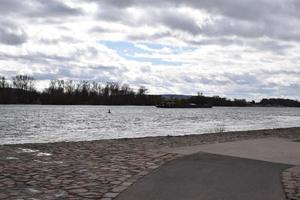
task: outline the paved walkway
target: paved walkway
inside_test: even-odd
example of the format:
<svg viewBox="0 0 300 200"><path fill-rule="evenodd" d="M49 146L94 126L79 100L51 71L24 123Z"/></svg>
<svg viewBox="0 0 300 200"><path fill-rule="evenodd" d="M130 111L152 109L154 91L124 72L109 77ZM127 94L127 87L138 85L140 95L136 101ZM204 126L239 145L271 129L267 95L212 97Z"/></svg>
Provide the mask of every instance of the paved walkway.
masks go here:
<svg viewBox="0 0 300 200"><path fill-rule="evenodd" d="M192 155L186 156L172 161L167 164L162 166L158 170L142 179L122 193L117 198L117 200L205 200L281 200L285 199L283 190L281 184L281 171L289 167L289 165L266 162L232 157L205 153L199 153Z"/></svg>
<svg viewBox="0 0 300 200"><path fill-rule="evenodd" d="M256 139L223 143L172 148L164 148L163 150L169 153L177 153L183 156L181 158L168 163L135 184L119 196L116 200L136 200L140 199L147 200L180 200L184 199L191 200L257 200L281 200L285 199L282 182L282 178L281 173L292 166L300 164L300 143L291 139L277 138L266 138L264 139ZM298 192L289 185L287 189L292 196L296 196ZM286 184L284 179L284 185L294 184L294 180Z"/></svg>
<svg viewBox="0 0 300 200"><path fill-rule="evenodd" d="M272 162L288 164L295 165L300 165L300 142L295 140L282 138L261 138L263 139L258 139L244 140L231 142L211 144L191 146L174 148L166 148L163 150L167 152L178 153L184 155L188 155L199 152L204 152L223 155L260 160Z"/></svg>

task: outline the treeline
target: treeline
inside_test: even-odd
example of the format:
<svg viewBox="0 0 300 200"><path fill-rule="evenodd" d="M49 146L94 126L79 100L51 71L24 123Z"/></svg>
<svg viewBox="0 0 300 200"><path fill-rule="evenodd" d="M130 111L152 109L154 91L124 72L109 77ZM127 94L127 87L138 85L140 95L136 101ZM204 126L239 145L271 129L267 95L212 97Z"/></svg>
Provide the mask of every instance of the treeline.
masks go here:
<svg viewBox="0 0 300 200"><path fill-rule="evenodd" d="M26 75L17 75L19 76L12 77L11 84L5 77L1 76L0 77L0 104L28 104L37 103L37 101L40 95L36 90L35 87L35 83L34 78Z"/></svg>
<svg viewBox="0 0 300 200"><path fill-rule="evenodd" d="M263 99L259 102L252 101L248 101L244 99L235 99L231 100L226 98L217 96L209 97L201 95L197 95L199 96L193 96L189 98L181 99L175 99L167 100L177 104L175 105L194 104L201 105L222 106L243 107L255 106L266 107L270 106L274 107L278 107L282 106L287 107L300 107L300 102L296 100L287 99L279 98Z"/></svg>
<svg viewBox="0 0 300 200"><path fill-rule="evenodd" d="M26 75L17 75L10 80L0 75L0 104L42 104L65 105L155 105L167 101L171 101L176 104L189 104L191 103L200 105L223 106L277 106L300 107L300 102L296 100L285 99L279 98L263 99L259 102L251 101L247 101L244 99L236 99L232 100L222 97L217 96L209 97L205 96L200 93L196 96L192 96L188 98L172 98L165 99L160 95L151 95L147 94L147 88L143 87L140 87L136 90L132 89L128 84L120 84L116 82L110 82L103 85L103 84L93 81L52 80L50 81L49 86L42 91L37 91L35 80L33 77Z"/></svg>
<svg viewBox="0 0 300 200"><path fill-rule="evenodd" d="M199 105L204 105L221 106L249 106L256 102L248 102L244 99L238 99L230 100L226 98L220 97L218 96L208 97L201 95L198 94L198 96L194 96L189 99L190 103L198 104Z"/></svg>
<svg viewBox="0 0 300 200"><path fill-rule="evenodd" d="M154 105L160 103L162 100L160 96L156 95L147 95L147 88L142 86L135 91L127 84L121 84L114 82L110 82L103 85L97 82L64 80L51 80L49 86L41 92L38 92L35 87L35 83L34 78L26 75L19 75L12 78L10 82L4 77L0 77L0 104L43 104L66 105Z"/></svg>
<svg viewBox="0 0 300 200"><path fill-rule="evenodd" d="M276 98L272 98L268 99L263 99L260 101L260 105L265 106L279 106L296 107L300 107L300 102L298 101L288 99Z"/></svg>

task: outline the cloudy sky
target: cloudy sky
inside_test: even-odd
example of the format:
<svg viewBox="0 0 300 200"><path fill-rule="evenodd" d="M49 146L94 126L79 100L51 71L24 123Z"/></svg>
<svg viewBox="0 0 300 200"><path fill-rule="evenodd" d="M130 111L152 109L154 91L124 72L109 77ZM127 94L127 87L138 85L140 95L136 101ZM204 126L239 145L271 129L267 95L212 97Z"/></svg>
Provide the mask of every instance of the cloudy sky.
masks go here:
<svg viewBox="0 0 300 200"><path fill-rule="evenodd" d="M189 0L185 1L173 0L30 0L23 1L17 0L0 0L0 74L9 77L19 74L28 74L33 76L39 81L38 88L44 87L49 79L95 80L101 82L116 81L134 86L146 86L150 93L162 93L195 94L200 91L207 95L217 95L236 98L258 99L262 97L284 97L300 99L300 0Z"/></svg>

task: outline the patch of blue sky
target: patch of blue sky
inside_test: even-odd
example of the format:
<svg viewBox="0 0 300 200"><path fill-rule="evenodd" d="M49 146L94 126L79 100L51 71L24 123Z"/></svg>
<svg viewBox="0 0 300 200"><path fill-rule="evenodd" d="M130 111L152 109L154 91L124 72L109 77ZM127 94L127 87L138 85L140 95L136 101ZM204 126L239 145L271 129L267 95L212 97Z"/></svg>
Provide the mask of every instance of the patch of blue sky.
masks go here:
<svg viewBox="0 0 300 200"><path fill-rule="evenodd" d="M115 41L101 40L100 43L111 49L116 50L119 55L128 54L128 55L138 53L145 53L149 52L145 50L137 47L133 43L125 41Z"/></svg>
<svg viewBox="0 0 300 200"><path fill-rule="evenodd" d="M154 65L172 65L176 66L184 64L181 62L176 62L163 60L159 58L154 58L149 55L151 55L151 51L139 47L135 45L136 44L131 42L125 41L114 41L103 40L98 42L100 43L111 49L115 50L120 56L127 59L128 60L133 60L139 62L149 62L153 64ZM177 54L175 53L179 51L178 47L174 47L163 45L156 43L138 43L146 46L151 49L162 49L166 47L171 49L172 51L171 53ZM134 56L137 54L144 54L146 56L145 57L138 57ZM148 53L149 57L146 57Z"/></svg>
<svg viewBox="0 0 300 200"><path fill-rule="evenodd" d="M189 52L196 50L197 49L193 47L181 46L164 45L156 43L139 43L146 46L151 49L157 50L165 48L169 48L172 52L172 53L176 53Z"/></svg>
<svg viewBox="0 0 300 200"><path fill-rule="evenodd" d="M156 50L162 49L167 46L165 45L164 45L156 43L139 43L146 46L151 49L158 49Z"/></svg>
<svg viewBox="0 0 300 200"><path fill-rule="evenodd" d="M126 56L126 59L131 60L133 60L139 62L148 62L152 64L153 65L162 65L175 66L179 66L185 63L181 62L168 61L157 58L145 57L140 57Z"/></svg>

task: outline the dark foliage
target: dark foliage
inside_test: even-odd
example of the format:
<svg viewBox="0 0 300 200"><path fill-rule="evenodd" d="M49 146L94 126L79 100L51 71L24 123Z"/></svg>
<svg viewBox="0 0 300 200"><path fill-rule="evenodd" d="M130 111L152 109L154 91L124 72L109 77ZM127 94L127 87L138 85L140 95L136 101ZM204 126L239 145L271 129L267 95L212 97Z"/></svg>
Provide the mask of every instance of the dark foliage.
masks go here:
<svg viewBox="0 0 300 200"><path fill-rule="evenodd" d="M254 106L255 104L255 102L248 102L244 99L237 99L231 100L217 96L209 97L198 94L198 96L191 96L190 98L176 99L177 98L171 99L169 99L165 102L168 102L174 104L178 106L190 104L202 105L217 106L240 106L238 107L247 106Z"/></svg>
<svg viewBox="0 0 300 200"><path fill-rule="evenodd" d="M280 98L271 98L269 99L262 99L259 104L263 106L279 106L296 107L300 107L300 102L295 100L286 99Z"/></svg>

